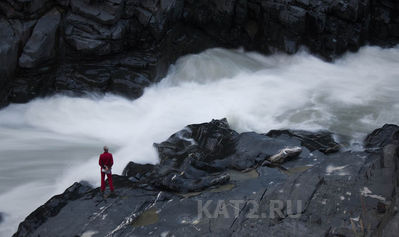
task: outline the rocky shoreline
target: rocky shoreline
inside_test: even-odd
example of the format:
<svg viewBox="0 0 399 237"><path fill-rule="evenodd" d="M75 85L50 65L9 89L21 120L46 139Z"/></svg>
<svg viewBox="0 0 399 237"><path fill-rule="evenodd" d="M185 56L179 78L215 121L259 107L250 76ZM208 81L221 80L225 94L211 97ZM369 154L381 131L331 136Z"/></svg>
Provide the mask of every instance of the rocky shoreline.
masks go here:
<svg viewBox="0 0 399 237"><path fill-rule="evenodd" d="M89 93L103 93L110 92L132 98L139 98L146 86L161 79L166 73L168 68L178 57L192 53L197 53L212 47L238 48L243 47L248 50L269 54L277 51L295 53L300 46L306 46L312 52L329 61L349 50L354 52L361 46L367 44L385 46L391 46L399 43L399 3L393 0L343 0L333 1L299 0L210 0L204 1L178 0L6 0L0 2L0 40L2 45L0 49L0 107L12 103L23 103L37 97L61 93L80 96Z"/></svg>
<svg viewBox="0 0 399 237"><path fill-rule="evenodd" d="M54 197L30 214L20 225L14 236L140 236L144 235L161 236L257 236L261 233L267 236L395 236L399 229L398 200L399 126L387 124L369 134L365 140L363 151L345 151L328 131L312 132L292 130L273 130L265 134L250 132L238 133L231 129L225 118L207 123L189 125L163 142L155 145L161 161L157 165L129 163L121 176L113 175L117 198L103 198L99 189L91 187L85 182L75 183L61 194Z"/></svg>

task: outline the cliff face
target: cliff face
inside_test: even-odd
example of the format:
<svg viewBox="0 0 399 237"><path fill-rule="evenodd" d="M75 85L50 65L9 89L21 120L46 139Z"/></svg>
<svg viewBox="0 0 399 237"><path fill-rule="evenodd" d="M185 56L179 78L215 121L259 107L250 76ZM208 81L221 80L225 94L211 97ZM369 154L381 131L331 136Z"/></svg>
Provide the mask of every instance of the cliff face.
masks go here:
<svg viewBox="0 0 399 237"><path fill-rule="evenodd" d="M78 95L87 92L112 92L134 98L140 96L144 87L164 76L169 65L175 61L177 57L190 53L196 53L210 47L240 47L265 53L270 53L278 50L290 53L296 52L301 45L307 46L312 52L330 60L348 50L355 50L366 43L387 46L397 43L399 38L399 2L392 0L339 0L335 1L303 0L205 0L199 1L187 0L6 0L0 2L0 104L4 105L11 102L25 102L35 97L60 92L64 92Z"/></svg>

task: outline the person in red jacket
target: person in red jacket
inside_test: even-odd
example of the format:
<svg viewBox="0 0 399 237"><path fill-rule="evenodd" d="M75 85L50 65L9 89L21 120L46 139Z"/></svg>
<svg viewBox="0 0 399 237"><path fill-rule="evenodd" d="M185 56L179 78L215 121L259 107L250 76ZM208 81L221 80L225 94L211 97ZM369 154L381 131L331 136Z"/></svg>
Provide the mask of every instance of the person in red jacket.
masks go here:
<svg viewBox="0 0 399 237"><path fill-rule="evenodd" d="M103 193L105 190L105 176L106 174L111 192L112 194L114 190L114 189L112 181L112 174L111 170L113 163L113 158L112 154L108 152L108 147L106 146L104 146L104 153L101 154L99 158L99 164L101 168L101 192Z"/></svg>

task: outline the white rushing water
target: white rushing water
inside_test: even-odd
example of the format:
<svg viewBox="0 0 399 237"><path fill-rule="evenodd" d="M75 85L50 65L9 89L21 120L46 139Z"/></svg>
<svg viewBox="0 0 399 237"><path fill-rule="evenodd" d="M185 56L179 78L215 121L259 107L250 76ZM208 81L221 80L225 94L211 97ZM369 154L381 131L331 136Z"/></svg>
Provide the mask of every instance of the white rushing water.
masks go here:
<svg viewBox="0 0 399 237"><path fill-rule="evenodd" d="M232 127L238 131L249 131L266 132L271 129L287 128L317 130L327 129L338 134L342 142L354 146L369 132L385 123L399 123L399 48L389 49L367 47L354 54L348 54L333 64L324 62L303 52L293 56L282 55L264 56L255 53L218 49L208 50L200 54L183 57L171 68L167 77L159 83L147 88L143 96L133 101L111 95L99 98L73 98L61 96L35 100L27 104L10 106L0 111L0 208L4 218L0 228L0 236L10 236L16 229L19 222L32 211L55 194L62 192L75 181L86 180L95 185L99 185L98 155L103 145L107 144L114 155L115 162L114 173L121 173L128 161L157 163L158 158L152 144L164 140L187 124L207 122L214 118L227 118Z"/></svg>

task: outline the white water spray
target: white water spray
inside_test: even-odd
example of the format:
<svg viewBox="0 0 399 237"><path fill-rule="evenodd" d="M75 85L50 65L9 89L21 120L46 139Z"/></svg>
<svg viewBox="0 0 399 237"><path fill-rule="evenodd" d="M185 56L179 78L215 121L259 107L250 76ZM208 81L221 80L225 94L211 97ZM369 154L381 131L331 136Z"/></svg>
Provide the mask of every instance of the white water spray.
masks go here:
<svg viewBox="0 0 399 237"><path fill-rule="evenodd" d="M147 88L142 98L132 101L111 94L101 98L74 98L59 96L36 100L24 105L11 105L0 111L0 212L5 213L4 221L0 226L0 236L10 236L16 229L18 224L28 214L55 194L62 192L75 181L86 180L95 185L99 184L98 156L103 145L108 145L115 158L114 173L121 173L125 165L130 161L142 163L158 163L158 158L152 144L164 140L188 124L205 122L226 117L233 128L240 132L247 131L266 132L271 129L287 128L312 130L327 129L340 135L341 141L351 144L361 141L366 134L386 123L399 123L399 48L385 49L367 47L354 54L347 55L333 64L324 62L303 52L293 56L282 55L264 56L254 53L217 49L208 50L200 54L183 57L171 68L167 77L159 83Z"/></svg>

